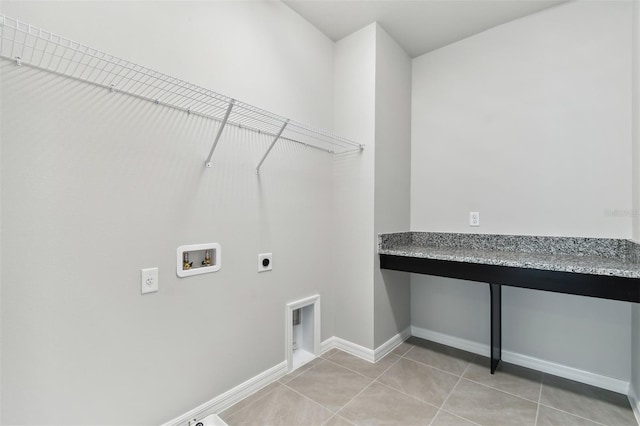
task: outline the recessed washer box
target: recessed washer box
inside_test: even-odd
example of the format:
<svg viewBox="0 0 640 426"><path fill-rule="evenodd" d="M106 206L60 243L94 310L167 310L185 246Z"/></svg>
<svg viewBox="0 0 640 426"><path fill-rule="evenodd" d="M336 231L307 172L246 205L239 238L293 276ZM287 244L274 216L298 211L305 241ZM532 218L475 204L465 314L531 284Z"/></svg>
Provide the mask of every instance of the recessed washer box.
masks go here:
<svg viewBox="0 0 640 426"><path fill-rule="evenodd" d="M176 269L178 277L183 277L214 272L218 271L221 266L221 247L219 243L206 243L204 244L184 245L177 248Z"/></svg>

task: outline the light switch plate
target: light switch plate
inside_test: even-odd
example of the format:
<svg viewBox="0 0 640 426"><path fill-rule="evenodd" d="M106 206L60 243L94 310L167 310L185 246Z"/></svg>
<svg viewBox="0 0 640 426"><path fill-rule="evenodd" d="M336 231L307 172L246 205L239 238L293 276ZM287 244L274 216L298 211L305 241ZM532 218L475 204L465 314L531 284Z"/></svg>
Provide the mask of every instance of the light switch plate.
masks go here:
<svg viewBox="0 0 640 426"><path fill-rule="evenodd" d="M144 294L153 292L157 292L159 288L158 277L158 268L148 268L146 269L141 269L141 294Z"/></svg>

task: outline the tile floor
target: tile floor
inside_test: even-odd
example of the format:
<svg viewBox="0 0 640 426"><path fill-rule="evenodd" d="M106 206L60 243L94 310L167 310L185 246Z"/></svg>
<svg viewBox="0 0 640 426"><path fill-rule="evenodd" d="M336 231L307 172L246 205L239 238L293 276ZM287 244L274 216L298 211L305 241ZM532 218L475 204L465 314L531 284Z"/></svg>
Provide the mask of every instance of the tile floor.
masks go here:
<svg viewBox="0 0 640 426"><path fill-rule="evenodd" d="M489 373L489 359L460 350L412 337L374 365L335 348L221 413L220 417L229 425L274 425L295 426L318 425L342 426L347 425L432 425L436 426L457 425L486 425L495 426L538 425L543 426L564 425L638 425L626 396L502 362L494 376Z"/></svg>

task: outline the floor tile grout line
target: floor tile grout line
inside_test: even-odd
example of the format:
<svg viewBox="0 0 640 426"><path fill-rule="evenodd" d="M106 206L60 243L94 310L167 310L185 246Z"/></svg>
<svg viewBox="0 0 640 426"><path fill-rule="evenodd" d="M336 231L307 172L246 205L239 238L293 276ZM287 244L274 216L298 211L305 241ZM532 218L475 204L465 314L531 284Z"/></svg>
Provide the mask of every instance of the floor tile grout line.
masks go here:
<svg viewBox="0 0 640 426"><path fill-rule="evenodd" d="M459 384L463 377L463 376L471 365L471 361L470 361L461 375L460 375L458 380L451 390L438 409L438 410L435 417L433 418L429 424L431 424L435 418L436 418L447 402Z"/></svg>
<svg viewBox="0 0 640 426"><path fill-rule="evenodd" d="M478 426L482 426L482 425L478 423L464 417L460 415L450 411L443 408L439 410L438 413L443 412L449 414L464 420L467 422L471 423Z"/></svg>
<svg viewBox="0 0 640 426"><path fill-rule="evenodd" d="M375 383L376 383L390 389L410 398L414 400L423 404L425 404L435 408L438 409L438 406L420 399L401 390L393 387L385 383L376 380Z"/></svg>
<svg viewBox="0 0 640 426"><path fill-rule="evenodd" d="M345 369L369 380L372 381L355 396L348 401L338 410L334 411L309 397L292 388L286 384L281 384L295 392L326 409L331 412L334 416L338 414L340 418L341 417L338 413L347 405L354 399L371 385L377 379L372 379L368 377L356 372L333 361L328 358L323 358L323 361L330 362L335 365ZM393 365L399 361L399 357L395 362L384 370L378 377L380 377L385 372ZM314 368L318 365L320 365L323 363L319 363L313 366L301 373L301 375Z"/></svg>
<svg viewBox="0 0 640 426"><path fill-rule="evenodd" d="M340 417L344 417L343 416L339 414L352 402L359 396L374 383L375 383L375 380L373 380L368 384L359 392L353 397L344 404L335 414L340 415Z"/></svg>
<svg viewBox="0 0 640 426"><path fill-rule="evenodd" d="M398 345L395 349L388 353L391 353L397 356L402 357L411 350L415 347L414 345L406 342L406 340L403 342L401 343L406 343L411 346L409 349L408 349L403 353L402 354L394 353L394 350L398 348L401 345Z"/></svg>
<svg viewBox="0 0 640 426"><path fill-rule="evenodd" d="M292 388L286 384L281 385L283 386L313 403L317 405L330 412L331 414L330 418L337 414L337 411L334 411L320 403L307 396L293 388Z"/></svg>
<svg viewBox="0 0 640 426"><path fill-rule="evenodd" d="M348 424L356 426L355 424L344 417L336 413L324 422L323 421L322 426L326 425L328 422L337 417L348 423Z"/></svg>
<svg viewBox="0 0 640 426"><path fill-rule="evenodd" d="M442 373L456 377L462 377L461 375L436 367L432 365L409 358L403 358L407 361L412 362L418 364L422 366L425 366ZM467 370L465 368L465 370L463 372Z"/></svg>
<svg viewBox="0 0 640 426"><path fill-rule="evenodd" d="M286 383L281 382L282 378L286 377L291 374L295 372L298 372L288 380L287 383L295 379L307 371L315 367L317 365L322 363L320 362L319 362L304 369L301 369L314 361L318 360L325 361L326 359L319 357L317 357L300 366L296 369L277 380L281 383L284 384Z"/></svg>
<svg viewBox="0 0 640 426"><path fill-rule="evenodd" d="M327 358L321 358L325 362L329 362L348 371L358 375L371 381L368 385L364 387L361 391L352 398L345 403L341 408L335 411L332 410L307 396L288 386L289 381L285 384L281 383L281 385L286 387L319 405L333 413L333 416L337 415L342 418L343 416L339 415L339 412L364 391L390 368L398 362L401 358L396 356L397 359L375 378L373 379L358 372L342 365L336 362L329 359L334 356L337 352ZM319 365L323 363L319 363L299 374L296 378Z"/></svg>
<svg viewBox="0 0 640 426"><path fill-rule="evenodd" d="M398 392L417 401L431 406L436 408L440 408L432 403L421 399L404 391L386 383L382 382L378 380L384 373L374 380L378 383L388 388ZM462 377L435 368L426 364L415 362L421 366L434 369L439 372L448 374L459 379ZM405 361L416 362L412 360L411 359L405 358ZM398 359L396 363L400 362L403 359ZM387 370L392 367L391 365Z"/></svg>
<svg viewBox="0 0 640 426"><path fill-rule="evenodd" d="M460 376L463 378L468 381L499 392L518 398L531 403L537 404L538 402L534 400L512 393L496 387L492 386L470 379L467 377Z"/></svg>
<svg viewBox="0 0 640 426"><path fill-rule="evenodd" d="M455 376L462 376L455 373L432 365L427 363L410 358L406 356L410 352L417 347L421 346L413 345L411 346L413 347L406 351L401 357L406 359L412 361L425 365L446 373L451 374ZM475 358L482 355L477 354L460 349L451 347L453 349L472 355L471 359L465 362L472 363ZM459 360L461 360L452 355L440 352L427 348L421 347L422 349L430 350L436 353L441 355ZM465 370L462 374L467 371Z"/></svg>
<svg viewBox="0 0 640 426"><path fill-rule="evenodd" d="M571 412L562 409L546 404L542 403L541 398L543 388L544 384L544 378L547 376L554 376L547 373L543 373L543 376L541 381L541 385L540 400L538 404L540 408L540 406L548 408L559 411L566 414L580 418L599 425L606 426L606 424L600 422L590 418Z"/></svg>
<svg viewBox="0 0 640 426"><path fill-rule="evenodd" d="M543 385L544 383L544 374L541 375L539 394L536 409L536 414L535 419L534 426L537 426L538 422L540 407L541 398Z"/></svg>
<svg viewBox="0 0 640 426"><path fill-rule="evenodd" d="M407 360L415 362L435 369L441 372L456 376L457 377L461 377L461 375L455 373L426 363L411 358L401 357Z"/></svg>
<svg viewBox="0 0 640 426"><path fill-rule="evenodd" d="M551 406L546 404L540 403L539 405L543 407L552 409L572 416L577 417L581 419L586 420L593 423L604 426L608 426L605 424L600 422L574 413Z"/></svg>
<svg viewBox="0 0 640 426"><path fill-rule="evenodd" d="M328 361L338 366L348 370L349 371L359 375L368 379L372 379L370 376L367 376L359 372L341 364L335 361L333 361L329 359L325 359L325 361ZM373 380L375 380L387 371L387 369L391 367L391 365L386 369L379 375L375 378L373 378ZM400 357L398 357L398 358L392 365L399 361ZM369 361L363 360L364 362L368 362ZM378 362L381 361L380 359Z"/></svg>
<svg viewBox="0 0 640 426"><path fill-rule="evenodd" d="M398 362L399 362L401 358L399 357L380 374L375 378L366 386L359 392L353 397L344 404L336 413L337 414L338 414L345 408L360 395L374 383L376 383L378 378L382 376L388 370L392 367Z"/></svg>
<svg viewBox="0 0 640 426"><path fill-rule="evenodd" d="M229 416L224 416L228 419L242 412L264 398L276 390L281 386L285 385L277 380L267 385L237 402L223 411L216 414L219 416L229 409L247 399L271 385L275 383L280 384L273 389L265 393L264 395L249 403L244 407L235 412Z"/></svg>
<svg viewBox="0 0 640 426"><path fill-rule="evenodd" d="M248 396L237 402L235 405L243 401L261 390L274 383L279 383L279 385L264 395L248 404L244 407L239 410L227 418L229 418L238 414L244 411L270 394L275 391L281 386L286 387L292 390L297 393L299 393L285 384L279 381L279 379L268 385ZM295 376L291 379L288 383L306 372L316 367L319 363L306 369ZM325 408L325 407L315 401L311 400L313 402ZM308 399L309 398L301 394L299 394ZM233 405L227 409L227 410L233 407Z"/></svg>

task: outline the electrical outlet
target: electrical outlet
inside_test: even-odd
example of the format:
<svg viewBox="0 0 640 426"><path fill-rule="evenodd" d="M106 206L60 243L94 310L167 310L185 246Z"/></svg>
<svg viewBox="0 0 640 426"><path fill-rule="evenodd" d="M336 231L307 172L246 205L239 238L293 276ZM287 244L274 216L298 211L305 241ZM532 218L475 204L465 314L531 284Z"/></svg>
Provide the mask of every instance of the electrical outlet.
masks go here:
<svg viewBox="0 0 640 426"><path fill-rule="evenodd" d="M469 225L475 227L479 227L480 225L479 212L470 212L469 217Z"/></svg>
<svg viewBox="0 0 640 426"><path fill-rule="evenodd" d="M141 269L141 294L144 294L152 292L157 292L159 288L158 283L158 268L148 268L146 269Z"/></svg>
<svg viewBox="0 0 640 426"><path fill-rule="evenodd" d="M272 253L264 253L258 255L258 272L263 272L272 270L273 261L272 257Z"/></svg>

